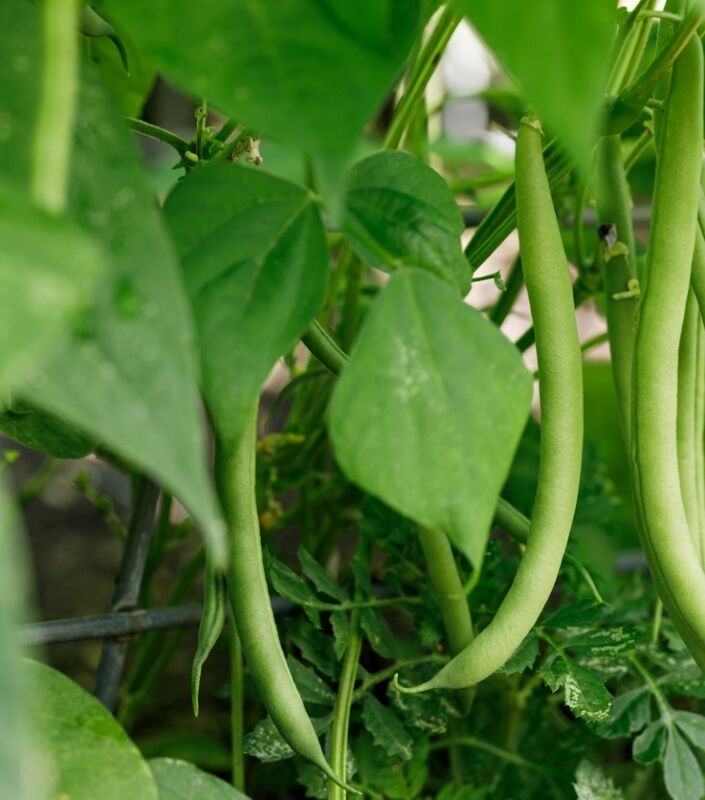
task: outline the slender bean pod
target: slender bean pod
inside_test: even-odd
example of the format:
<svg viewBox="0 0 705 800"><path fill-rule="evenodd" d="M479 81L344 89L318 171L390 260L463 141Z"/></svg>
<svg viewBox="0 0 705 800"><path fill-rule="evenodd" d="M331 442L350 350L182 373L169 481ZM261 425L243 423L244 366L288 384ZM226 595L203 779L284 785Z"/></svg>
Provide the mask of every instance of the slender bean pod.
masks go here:
<svg viewBox="0 0 705 800"><path fill-rule="evenodd" d="M263 703L282 736L293 750L316 765L334 782L341 784L325 758L319 740L288 667L279 639L271 604L264 569L255 492L255 456L257 413L256 406L251 413L244 435L233 448L216 441L215 478L229 530L231 556L228 576L228 587L231 606L244 656L251 669L251 677ZM358 793L354 789L344 786L349 792Z"/></svg>
<svg viewBox="0 0 705 800"><path fill-rule="evenodd" d="M525 281L535 326L539 367L542 424L538 486L527 546L513 582L493 620L467 647L428 681L413 687L400 687L404 691L418 692L436 688L457 689L474 685L492 674L509 659L536 622L553 588L564 553L576 506L582 454L582 362L574 312L571 282L543 159L540 130L534 121L526 119L521 122L517 143L516 164L517 219Z"/></svg>
<svg viewBox="0 0 705 800"><path fill-rule="evenodd" d="M677 440L678 380L678 353L689 288L696 232L703 125L703 79L702 50L698 39L693 36L674 66L659 143L651 234L636 326L632 392L632 469L637 511L645 551L665 606L697 662L705 668L705 577L692 541L680 487Z"/></svg>

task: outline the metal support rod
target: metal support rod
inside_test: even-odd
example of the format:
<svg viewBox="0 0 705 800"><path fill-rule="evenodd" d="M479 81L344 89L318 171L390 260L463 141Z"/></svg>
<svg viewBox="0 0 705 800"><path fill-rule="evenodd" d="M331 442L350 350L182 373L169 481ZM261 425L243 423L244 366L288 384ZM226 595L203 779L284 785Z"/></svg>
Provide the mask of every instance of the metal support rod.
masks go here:
<svg viewBox="0 0 705 800"><path fill-rule="evenodd" d="M19 639L23 646L42 646L52 644L132 636L149 631L180 627L197 626L200 620L201 606L188 606L147 609L76 618L63 619L25 625L19 631Z"/></svg>
<svg viewBox="0 0 705 800"><path fill-rule="evenodd" d="M132 611L137 608L140 590L156 514L160 491L159 487L146 478L141 476L138 483L135 502L113 598L113 612ZM123 673L128 643L125 638L109 638L104 643L98 669L95 694L110 711L114 711L117 703L119 684Z"/></svg>

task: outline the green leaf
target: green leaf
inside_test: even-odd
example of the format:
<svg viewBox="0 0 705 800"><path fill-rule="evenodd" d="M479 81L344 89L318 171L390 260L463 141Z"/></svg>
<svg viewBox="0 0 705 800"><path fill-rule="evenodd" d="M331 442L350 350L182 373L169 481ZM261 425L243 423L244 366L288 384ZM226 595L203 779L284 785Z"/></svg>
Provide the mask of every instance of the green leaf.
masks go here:
<svg viewBox="0 0 705 800"><path fill-rule="evenodd" d="M581 630L571 631L569 636L562 641L562 647L582 653L589 657L613 659L620 655L634 650L639 642L643 640L643 634L637 627L623 626L614 626L603 628L585 628Z"/></svg>
<svg viewBox="0 0 705 800"><path fill-rule="evenodd" d="M355 756L359 772L359 780L361 784L376 790L386 800L408 800L417 796L422 790L428 778L428 741L425 737L415 742L414 754L410 761L396 763L391 769L389 758L382 748L375 746L371 736L363 733L355 742Z"/></svg>
<svg viewBox="0 0 705 800"><path fill-rule="evenodd" d="M244 737L244 753L253 757L265 763L269 763L287 759L293 756L294 752L284 740L269 716L257 723L254 729Z"/></svg>
<svg viewBox="0 0 705 800"><path fill-rule="evenodd" d="M287 619L286 625L293 641L299 649L306 660L317 667L319 671L332 679L339 673L331 638L315 628L303 618L297 619Z"/></svg>
<svg viewBox="0 0 705 800"><path fill-rule="evenodd" d="M46 761L43 773L51 788L51 797L66 797L72 800L157 800L157 790L148 765L120 725L98 700L61 673L40 663L28 661L24 664L29 701L26 712L32 726L37 747Z"/></svg>
<svg viewBox="0 0 705 800"><path fill-rule="evenodd" d="M199 769L188 762L170 758L150 759L149 766L158 789L160 800L218 800L247 800L247 796L234 788L224 781Z"/></svg>
<svg viewBox="0 0 705 800"><path fill-rule="evenodd" d="M413 755L413 741L404 726L392 710L386 707L372 695L368 694L363 701L362 716L366 729L372 734L375 745L383 749L389 758L399 758L405 761L410 760Z"/></svg>
<svg viewBox="0 0 705 800"><path fill-rule="evenodd" d="M365 634L368 641L373 650L384 658L393 659L399 658L401 654L397 640L383 616L375 608L361 608L360 613L360 625Z"/></svg>
<svg viewBox="0 0 705 800"><path fill-rule="evenodd" d="M675 728L670 728L664 761L664 779L668 793L673 800L699 800L705 792L705 784L700 766L694 754L683 737L678 732Z"/></svg>
<svg viewBox="0 0 705 800"><path fill-rule="evenodd" d="M462 250L460 237L464 229L464 223L452 192L441 176L425 163L407 153L387 151L370 156L352 166L344 178L345 191L342 224L356 253L369 265L390 271L402 266L422 268L447 281L464 295L470 288L472 274Z"/></svg>
<svg viewBox="0 0 705 800"><path fill-rule="evenodd" d="M538 637L532 631L525 639L507 663L497 671L501 674L507 676L518 673L521 674L527 669L531 668L539 654Z"/></svg>
<svg viewBox="0 0 705 800"><path fill-rule="evenodd" d="M592 0L580 3L537 0L531 3L519 3L514 0L460 0L460 7L505 68L518 82L524 91L528 102L550 131L560 139L587 175L590 151L598 126L609 65L609 52L616 28L615 3L611 0Z"/></svg>
<svg viewBox="0 0 705 800"><path fill-rule="evenodd" d="M300 661L289 654L287 657L287 663L302 698L306 702L325 705L333 705L336 699L336 695L332 691L328 685L321 679L313 669L302 664Z"/></svg>
<svg viewBox="0 0 705 800"><path fill-rule="evenodd" d="M302 546L297 550L297 556L304 573L312 582L320 592L342 603L349 601L349 596L346 590L332 578L313 556Z"/></svg>
<svg viewBox="0 0 705 800"><path fill-rule="evenodd" d="M276 594L294 603L303 607L306 614L310 620L317 628L321 628L320 613L315 606L319 601L312 589L297 573L272 554L271 550L265 549L265 567L268 579Z"/></svg>
<svg viewBox="0 0 705 800"><path fill-rule="evenodd" d="M593 599L588 600L579 600L569 605L563 606L546 617L541 623L542 627L563 628L568 628L587 625L594 623L611 613L614 609L610 604L597 602Z"/></svg>
<svg viewBox="0 0 705 800"><path fill-rule="evenodd" d="M702 715L686 711L676 711L673 715L674 721L676 725L688 738L694 745L700 749L705 750L705 719Z"/></svg>
<svg viewBox="0 0 705 800"><path fill-rule="evenodd" d="M688 697L694 697L700 699L705 699L705 675L698 665L693 662L681 668L670 672L658 680L659 684L668 689L681 695Z"/></svg>
<svg viewBox="0 0 705 800"><path fill-rule="evenodd" d="M222 632L226 618L227 596L226 580L223 574L213 569L212 565L208 559L204 577L204 592L203 609L199 627L197 649L192 663L191 684L191 697L194 714L197 718L199 712L199 696L202 670L211 652L215 646Z"/></svg>
<svg viewBox="0 0 705 800"><path fill-rule="evenodd" d="M335 386L330 409L330 432L337 460L349 479L421 525L442 529L475 566L481 563L495 504L527 417L531 400L531 380L517 352L505 337L476 310L464 304L447 285L425 272L411 269L394 274L369 313L350 361Z"/></svg>
<svg viewBox="0 0 705 800"><path fill-rule="evenodd" d="M96 245L72 221L47 214L31 206L20 197L4 192L0 193L0 296L13 299L4 303L0 324L0 386L4 391L17 386L38 370L40 361L49 355L54 355L69 336L71 319L89 302L102 266L102 254Z"/></svg>
<svg viewBox="0 0 705 800"><path fill-rule="evenodd" d="M612 697L602 681L596 674L575 663L572 659L560 656L541 667L538 673L553 692L563 687L565 705L571 710L576 717L584 719L589 722L602 722L608 719L612 702Z"/></svg>
<svg viewBox="0 0 705 800"><path fill-rule="evenodd" d="M651 721L651 695L646 686L642 686L638 688L619 695L614 699L609 717L606 721L595 726L594 730L601 736L608 738L626 737L640 730Z"/></svg>
<svg viewBox="0 0 705 800"><path fill-rule="evenodd" d="M29 404L17 401L9 408L0 414L0 430L9 437L25 446L61 459L72 459L84 457L94 449L96 442L85 436L72 425L52 415L37 409Z"/></svg>
<svg viewBox="0 0 705 800"><path fill-rule="evenodd" d="M662 718L650 724L641 734L634 739L632 747L632 754L635 761L642 764L650 764L663 758L668 730Z"/></svg>
<svg viewBox="0 0 705 800"><path fill-rule="evenodd" d="M350 617L347 611L336 611L331 613L329 620L333 631L334 639L334 652L337 659L341 661L347 651L350 635Z"/></svg>
<svg viewBox="0 0 705 800"><path fill-rule="evenodd" d="M621 790L614 786L613 781L605 775L601 768L584 759L577 767L574 786L576 793L577 800L624 800L624 796Z"/></svg>
<svg viewBox="0 0 705 800"><path fill-rule="evenodd" d="M225 543L205 464L205 446L198 405L193 328L172 250L162 228L150 188L127 130L97 80L86 74L81 90L72 171L71 210L76 221L102 244L109 259L110 274L90 311L84 314L71 341L23 391L23 395L38 406L67 420L152 476L180 498L199 521L212 547L214 560L223 559Z"/></svg>
<svg viewBox="0 0 705 800"><path fill-rule="evenodd" d="M458 717L457 707L449 697L449 695L428 693L411 694L402 692L390 684L387 692L394 707L401 713L405 725L412 727L431 735L441 735L448 729L449 719Z"/></svg>
<svg viewBox="0 0 705 800"><path fill-rule="evenodd" d="M221 163L194 171L176 186L165 203L165 213L181 259L185 283L190 296L199 333L204 394L219 435L228 442L236 441L262 383L277 360L295 343L323 302L328 271L328 256L322 224L311 194L305 189L257 170Z"/></svg>
<svg viewBox="0 0 705 800"><path fill-rule="evenodd" d="M387 95L404 62L418 25L418 0L367 0L352 7L340 0L283 0L263 6L258 0L222 0L204 7L185 0L154 0L146 5L140 0L112 0L107 5L115 22L123 25L139 48L172 82L196 97L205 97L220 110L277 138L323 157L347 153Z"/></svg>
<svg viewBox="0 0 705 800"><path fill-rule="evenodd" d="M25 704L28 698L20 647L17 641L17 626L23 619L25 612L24 563L17 540L17 525L14 511L3 480L0 484L0 705L2 709L3 723L0 727L0 786L7 797L13 800L33 800L39 793L39 787L34 785L35 766L31 759Z"/></svg>

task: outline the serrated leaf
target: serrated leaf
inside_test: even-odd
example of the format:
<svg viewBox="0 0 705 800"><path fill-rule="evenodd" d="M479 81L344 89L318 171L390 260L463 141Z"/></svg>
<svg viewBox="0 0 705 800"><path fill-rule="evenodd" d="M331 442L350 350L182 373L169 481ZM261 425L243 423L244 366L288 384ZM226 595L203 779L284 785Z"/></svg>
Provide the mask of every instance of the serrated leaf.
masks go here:
<svg viewBox="0 0 705 800"><path fill-rule="evenodd" d="M360 610L360 625L365 634L368 641L374 651L385 658L392 659L397 659L400 655L397 640L386 621L376 609L372 608L364 608Z"/></svg>
<svg viewBox="0 0 705 800"><path fill-rule="evenodd" d="M80 328L62 350L23 389L23 396L39 407L67 420L155 479L180 498L198 520L209 541L215 562L225 559L224 531L205 465L205 446L197 389L193 326L171 247L162 227L151 190L126 127L95 77L85 71L79 99L70 192L70 211L76 222L104 248L109 275L94 303L80 321Z"/></svg>
<svg viewBox="0 0 705 800"><path fill-rule="evenodd" d="M303 618L297 619L288 619L285 624L294 643L300 650L304 658L317 667L319 671L328 677L335 678L339 669L336 661L331 638L315 628Z"/></svg>
<svg viewBox="0 0 705 800"><path fill-rule="evenodd" d="M304 788L306 797L316 800L327 800L328 796L328 780L319 768L308 762L303 762L296 765L297 780Z"/></svg>
<svg viewBox="0 0 705 800"><path fill-rule="evenodd" d="M147 6L140 0L111 0L107 6L115 23L124 27L138 47L172 82L195 97L207 97L220 111L308 152L328 157L348 152L386 96L404 62L418 24L419 4L416 0L374 0L349 6L336 0L281 0L263 7L257 0L224 0L205 8L183 0L152 0Z"/></svg>
<svg viewBox="0 0 705 800"><path fill-rule="evenodd" d="M579 665L567 657L559 656L550 663L543 666L538 673L553 692L563 687L565 705L572 711L575 716L590 722L603 722L608 719L612 702L612 696L605 687L601 679L594 673Z"/></svg>
<svg viewBox="0 0 705 800"><path fill-rule="evenodd" d="M343 226L355 251L368 265L390 271L405 266L425 269L451 284L462 296L470 289L472 274L462 250L460 238L465 226L452 192L441 176L421 160L401 151L384 151L366 158L352 166L344 177Z"/></svg>
<svg viewBox="0 0 705 800"><path fill-rule="evenodd" d="M185 285L193 308L200 343L202 387L216 430L227 443L237 441L261 386L279 357L292 347L322 304L328 275L328 257L323 228L312 194L307 189L253 169L220 163L195 170L178 183L165 202L164 210L180 258Z"/></svg>
<svg viewBox="0 0 705 800"><path fill-rule="evenodd" d="M463 303L448 286L429 274L411 268L394 274L367 316L352 356L335 387L330 408L330 432L336 457L346 475L359 486L424 526L442 530L476 567L481 562L497 497L526 420L530 402L530 378L515 349L481 314Z"/></svg>
<svg viewBox="0 0 705 800"><path fill-rule="evenodd" d="M157 789L148 765L120 725L99 701L61 673L45 665L26 660L24 667L28 702L25 712L32 726L36 743L44 759L44 778L50 784L50 797L101 800L123 800L128 797L143 800L157 800Z"/></svg>
<svg viewBox="0 0 705 800"><path fill-rule="evenodd" d="M652 723L641 732L634 740L632 746L632 752L634 760L642 764L649 764L662 759L664 754L668 733L668 729L662 718Z"/></svg>
<svg viewBox="0 0 705 800"><path fill-rule="evenodd" d="M532 667L539 653L538 637L532 631L525 639L510 659L506 663L503 667L498 670L498 673L507 676L521 672Z"/></svg>
<svg viewBox="0 0 705 800"><path fill-rule="evenodd" d="M192 764L178 759L168 758L155 758L148 762L159 792L159 800L217 800L248 800L247 796L224 781L199 769Z"/></svg>
<svg viewBox="0 0 705 800"><path fill-rule="evenodd" d="M347 650L350 634L350 618L348 612L344 611L331 612L330 619L330 623L333 630L334 638L334 651L337 659L341 660Z"/></svg>
<svg viewBox="0 0 705 800"><path fill-rule="evenodd" d="M413 755L413 741L404 726L395 714L372 695L368 694L363 701L362 716L366 729L372 734L375 745L383 749L390 758L398 757L407 762Z"/></svg>
<svg viewBox="0 0 705 800"><path fill-rule="evenodd" d="M300 661L289 654L287 657L287 662L292 675L302 698L304 702L308 702L325 705L333 705L336 699L336 695L332 691L328 685L321 679L313 669L305 666Z"/></svg>
<svg viewBox="0 0 705 800"><path fill-rule="evenodd" d="M705 719L702 715L686 711L677 711L673 713L673 718L676 725L688 738L690 742L700 749L705 750Z"/></svg>
<svg viewBox="0 0 705 800"><path fill-rule="evenodd" d="M567 628L588 625L609 615L615 609L609 603L599 603L594 600L589 600L579 600L567 606L563 606L547 616L541 623L542 627Z"/></svg>
<svg viewBox="0 0 705 800"><path fill-rule="evenodd" d="M391 684L387 692L393 705L402 715L405 725L416 728L430 735L441 735L448 729L449 719L457 717L459 712L451 700L444 696L420 693L416 694L402 693Z"/></svg>
<svg viewBox="0 0 705 800"><path fill-rule="evenodd" d="M670 728L664 760L664 779L668 793L673 800L692 800L702 797L705 792L705 784L700 766L697 759L685 740L675 728Z"/></svg>
<svg viewBox="0 0 705 800"><path fill-rule="evenodd" d="M615 626L600 628L586 628L574 632L570 631L568 636L561 642L561 646L567 649L579 652L591 657L609 659L633 651L640 642L644 640L644 635L637 627Z"/></svg>
<svg viewBox="0 0 705 800"><path fill-rule="evenodd" d="M535 0L531 3L518 3L513 0L461 0L460 6L502 64L523 89L528 102L549 129L557 135L587 175L590 151L600 118L609 62L604 56L610 49L616 27L615 4L609 0L593 0L587 3L569 3L552 0Z"/></svg>
<svg viewBox="0 0 705 800"><path fill-rule="evenodd" d="M657 681L661 686L686 697L692 697L705 700L705 676L699 666L693 662L688 665L668 673Z"/></svg>
<svg viewBox="0 0 705 800"><path fill-rule="evenodd" d="M595 726L594 730L601 736L608 738L614 738L628 736L640 730L651 721L651 695L646 686L641 687L619 695L614 699L609 717L606 721Z"/></svg>
<svg viewBox="0 0 705 800"><path fill-rule="evenodd" d="M297 556L302 568L303 572L306 576L315 586L319 592L337 600L342 603L349 601L349 596L346 590L332 578L308 551L305 547L301 546L297 552Z"/></svg>
<svg viewBox="0 0 705 800"><path fill-rule="evenodd" d="M269 763L287 759L293 756L294 752L284 740L269 716L257 723L254 729L244 736L243 752L265 763Z"/></svg>
<svg viewBox="0 0 705 800"><path fill-rule="evenodd" d="M574 786L576 793L577 800L624 800L624 795L621 790L614 786L612 779L608 778L599 767L584 759L577 767Z"/></svg>

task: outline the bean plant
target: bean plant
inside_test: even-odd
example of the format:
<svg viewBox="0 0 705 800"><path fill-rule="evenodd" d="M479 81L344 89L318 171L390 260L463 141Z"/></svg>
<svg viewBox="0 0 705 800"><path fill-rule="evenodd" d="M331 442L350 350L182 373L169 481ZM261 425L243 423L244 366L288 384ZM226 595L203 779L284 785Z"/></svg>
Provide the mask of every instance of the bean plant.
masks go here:
<svg viewBox="0 0 705 800"><path fill-rule="evenodd" d="M0 288L0 429L4 434L0 510L0 797L15 800L236 800L242 798L516 800L697 800L705 795L705 203L702 178L705 2L568 0L374 0L347 4L333 0L150 0L8 0L0 4ZM27 647L35 588L18 510L36 502L55 462L92 457L130 478L132 497L128 524L83 472L74 487L125 544L114 609L123 620L136 610L200 602L198 635L157 630L103 644L96 696L47 664L50 652ZM469 22L496 60L496 79L481 96L513 160L479 141L453 139L437 130L451 99L430 91L431 80L456 29ZM181 641L193 666L180 691L191 750L160 715L158 696ZM173 85L194 109L190 131L162 128L146 106L156 80ZM24 485L10 473L33 449L46 459ZM154 576L176 552L183 566L166 589ZM174 741L157 752L145 732L157 728ZM158 165L139 149L148 138L160 146Z"/></svg>

